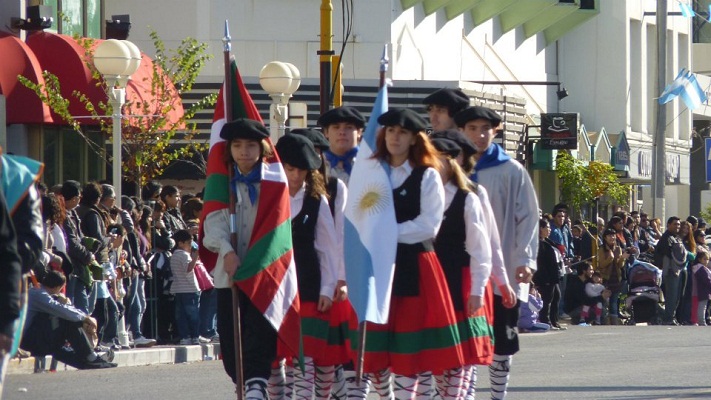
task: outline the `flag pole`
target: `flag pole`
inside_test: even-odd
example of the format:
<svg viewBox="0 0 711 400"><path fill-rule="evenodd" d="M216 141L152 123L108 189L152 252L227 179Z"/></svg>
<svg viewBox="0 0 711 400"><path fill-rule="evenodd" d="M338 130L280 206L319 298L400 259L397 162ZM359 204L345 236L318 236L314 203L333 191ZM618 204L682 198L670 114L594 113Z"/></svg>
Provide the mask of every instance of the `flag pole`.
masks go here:
<svg viewBox="0 0 711 400"><path fill-rule="evenodd" d="M239 292L237 286L233 283L231 287L232 293L233 319L233 325L235 352L236 396L237 400L242 400L244 397L244 384L242 368L242 348ZM229 32L228 20L225 20L223 43L225 81L225 86L223 92L225 108L225 119L227 123L233 121L232 81L233 77L231 67L231 38ZM230 228L230 242L236 253L238 244L237 237L237 225L235 209L236 205L236 200L234 191L230 187L229 192ZM234 171L233 165L228 167L228 182L232 182Z"/></svg>
<svg viewBox="0 0 711 400"><path fill-rule="evenodd" d="M358 354L356 360L356 381L359 386L362 381L366 339L367 327L366 325L367 321L363 320L359 325L359 335ZM385 43L380 63L379 89L382 89L386 82L386 75L389 63L388 51L388 45Z"/></svg>

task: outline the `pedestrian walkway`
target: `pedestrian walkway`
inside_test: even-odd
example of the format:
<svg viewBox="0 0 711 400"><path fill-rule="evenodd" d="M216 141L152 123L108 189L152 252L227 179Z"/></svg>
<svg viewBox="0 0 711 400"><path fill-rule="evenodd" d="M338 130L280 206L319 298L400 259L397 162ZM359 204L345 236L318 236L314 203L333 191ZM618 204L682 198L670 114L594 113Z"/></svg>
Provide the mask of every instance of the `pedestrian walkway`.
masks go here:
<svg viewBox="0 0 711 400"><path fill-rule="evenodd" d="M139 348L116 351L113 362L118 364L118 367L125 367L161 364L173 364L218 359L220 354L220 343L215 343L196 345L176 345L156 346L148 348ZM10 361L7 374L26 374L35 372L36 364L40 372L44 371L49 372L53 357L48 356L43 360L37 361L35 357L21 359L15 358ZM56 371L77 370L60 362L57 366Z"/></svg>

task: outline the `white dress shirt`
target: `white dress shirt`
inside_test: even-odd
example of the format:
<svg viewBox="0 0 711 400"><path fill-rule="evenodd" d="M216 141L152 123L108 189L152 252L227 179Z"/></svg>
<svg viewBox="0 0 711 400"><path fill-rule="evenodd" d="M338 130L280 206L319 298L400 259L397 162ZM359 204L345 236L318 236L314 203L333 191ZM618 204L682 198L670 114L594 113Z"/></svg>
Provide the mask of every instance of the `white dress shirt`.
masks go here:
<svg viewBox="0 0 711 400"><path fill-rule="evenodd" d="M321 278L321 282L320 295L333 299L338 273L338 251L339 247L334 222L326 197L322 195L320 201L319 211L317 223L315 229L315 238L314 247L319 259ZM305 194L305 185L290 199L290 207L292 219L298 215L302 208Z"/></svg>
<svg viewBox="0 0 711 400"><path fill-rule="evenodd" d="M466 194L464 209L464 217L466 237L465 242L465 248L470 257L471 295L476 296L483 296L492 269L491 258L491 245L485 223L485 218L479 198L473 193L470 192ZM449 208L458 189L451 181L444 184L445 198L445 209Z"/></svg>

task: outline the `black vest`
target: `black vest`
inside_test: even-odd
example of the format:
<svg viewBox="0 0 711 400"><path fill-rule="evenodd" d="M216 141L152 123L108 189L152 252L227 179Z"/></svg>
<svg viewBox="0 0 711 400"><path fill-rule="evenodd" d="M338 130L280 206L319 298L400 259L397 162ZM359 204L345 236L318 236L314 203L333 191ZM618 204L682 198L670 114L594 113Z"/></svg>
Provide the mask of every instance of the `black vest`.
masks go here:
<svg viewBox="0 0 711 400"><path fill-rule="evenodd" d="M393 284L393 295L400 296L419 296L419 254L426 251L433 251L433 245L431 239L418 243L412 244L398 243ZM422 178L427 167L415 167L410 175L401 186L393 190L394 205L397 223L413 220L420 214L420 195Z"/></svg>
<svg viewBox="0 0 711 400"><path fill-rule="evenodd" d="M313 301L318 302L320 293L321 279L319 260L314 246L315 240L315 229L318 218L320 204L320 200L305 194L303 204L299 214L292 218L292 237L294 257L296 269L299 294L300 298L305 301Z"/></svg>
<svg viewBox="0 0 711 400"><path fill-rule="evenodd" d="M462 269L470 264L470 256L466 251L465 243L466 239L466 229L464 217L464 210L467 193L465 190L458 189L449 207L444 213L444 218L437 235L434 247L439 260L442 266L445 277L447 281L455 310L463 310L462 275Z"/></svg>

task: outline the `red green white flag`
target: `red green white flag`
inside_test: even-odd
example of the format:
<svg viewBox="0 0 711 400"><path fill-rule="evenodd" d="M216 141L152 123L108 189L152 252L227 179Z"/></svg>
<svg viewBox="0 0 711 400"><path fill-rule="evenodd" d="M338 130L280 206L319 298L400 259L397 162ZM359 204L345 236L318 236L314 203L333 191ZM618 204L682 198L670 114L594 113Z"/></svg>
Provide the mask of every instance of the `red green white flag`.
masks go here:
<svg viewBox="0 0 711 400"><path fill-rule="evenodd" d="M263 163L262 178L254 228L249 243L247 253L233 279L234 283L244 292L278 332L279 339L295 354L299 354L300 334L299 302L296 273L293 257L288 186L285 173L272 143L268 140L273 154ZM226 143L219 135L222 126L226 123L224 84L219 93L211 130L210 146L207 163L207 177L204 195L203 218L209 213L229 207L229 170L223 159ZM262 122L261 117L243 82L233 58L231 64L232 118L248 118ZM200 258L210 271L214 268L217 255L200 245Z"/></svg>

